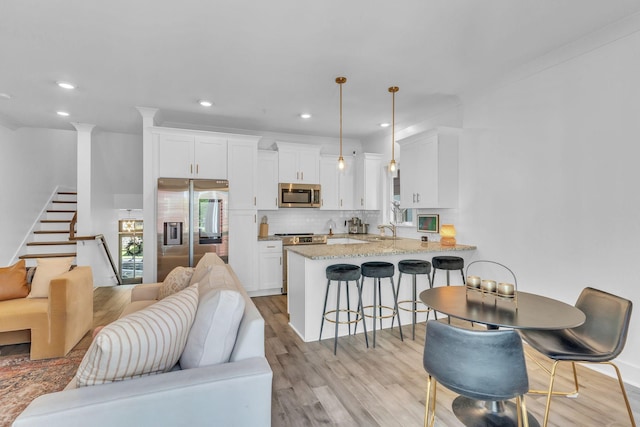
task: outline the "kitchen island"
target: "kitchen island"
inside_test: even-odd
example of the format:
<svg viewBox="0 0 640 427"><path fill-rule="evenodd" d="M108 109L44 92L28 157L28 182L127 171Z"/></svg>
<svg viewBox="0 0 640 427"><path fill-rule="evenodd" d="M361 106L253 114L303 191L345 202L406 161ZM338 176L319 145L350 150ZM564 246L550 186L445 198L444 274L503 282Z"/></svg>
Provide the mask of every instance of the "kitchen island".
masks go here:
<svg viewBox="0 0 640 427"><path fill-rule="evenodd" d="M443 255L451 255L463 257L467 266L477 247L468 245L443 246L438 242L423 242L419 240L373 235L349 235L347 243L287 247L288 255L288 307L290 319L290 325L305 342L318 340L327 281L325 271L326 267L333 264L344 263L359 265L365 262L380 261L392 263L396 268L394 282L397 286L399 273L397 269L398 262L405 259L417 259L431 261L432 256ZM404 275L398 297L399 301L412 299L411 275ZM363 293L363 305L370 305L373 297L372 285L373 279L366 278ZM392 297L390 286L382 286L382 300L385 305L391 305ZM349 287L352 311L356 309L358 298L356 286L352 284ZM334 309L336 298L336 286L332 286L328 301L327 310ZM418 292L428 288L428 281L425 275L419 275L417 279ZM400 310L401 325L411 324L411 312ZM333 337L334 329L333 325L323 330L323 339ZM347 324L340 324L338 336L349 334ZM437 275L435 286L444 284L445 273ZM391 326L391 318L383 319L383 329ZM426 313L419 313L417 322L426 321ZM461 279L452 275L452 283L461 283ZM369 332L372 327L370 318L366 318ZM340 303L346 308L343 292ZM363 327L359 326L358 331L363 333Z"/></svg>

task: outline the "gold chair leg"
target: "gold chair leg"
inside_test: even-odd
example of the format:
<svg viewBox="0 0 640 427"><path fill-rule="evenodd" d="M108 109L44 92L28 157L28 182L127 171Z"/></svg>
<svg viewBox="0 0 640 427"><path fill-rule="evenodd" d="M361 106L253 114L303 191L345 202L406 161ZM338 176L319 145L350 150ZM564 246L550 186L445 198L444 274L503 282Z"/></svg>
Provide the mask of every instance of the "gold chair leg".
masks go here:
<svg viewBox="0 0 640 427"><path fill-rule="evenodd" d="M622 379L621 374L618 367L614 363L610 362L602 362L611 365L615 369L618 380L623 397L626 405L627 411L629 415L632 427L636 427L636 425L634 417Z"/></svg>
<svg viewBox="0 0 640 427"><path fill-rule="evenodd" d="M425 406L424 427L433 427L435 422L436 393L436 380L429 375L428 377L426 397Z"/></svg>
<svg viewBox="0 0 640 427"><path fill-rule="evenodd" d="M555 377L556 372L559 362L560 361L554 361L550 375L550 380L546 403L543 423L543 427L547 427L548 420L550 407L551 399L553 392L553 388Z"/></svg>
<svg viewBox="0 0 640 427"><path fill-rule="evenodd" d="M573 398L578 396L579 390L579 385L575 363L572 362L575 389L569 392L559 391L554 391L552 394L555 396L562 396L569 397ZM525 350L525 355L531 359L534 363L549 375L551 375L551 371L545 366ZM540 390L530 389L527 393L536 394L542 394L547 395L549 390ZM560 361L554 361L557 363Z"/></svg>
<svg viewBox="0 0 640 427"><path fill-rule="evenodd" d="M550 374L550 383L548 391L536 390L529 390L529 393L536 394L547 394L547 400L544 419L543 423L543 427L547 427L549 415L550 405L552 395L558 395L573 398L577 397L579 393L579 383L577 373L576 362L571 362L572 366L575 388L575 390L571 392L553 392L553 386L557 367L560 361L554 361L551 371L544 366L533 357L525 350L525 354L542 369ZM625 403L632 427L636 427L636 425L633 413L619 369L613 362L598 362L601 364L606 364L610 365L614 368ZM588 362L580 362L583 363L590 363Z"/></svg>
<svg viewBox="0 0 640 427"><path fill-rule="evenodd" d="M518 411L520 414L520 419L518 420L519 426L521 421L521 419L524 426L525 427L529 427L528 417L528 413L526 408L525 397L524 395L518 397Z"/></svg>

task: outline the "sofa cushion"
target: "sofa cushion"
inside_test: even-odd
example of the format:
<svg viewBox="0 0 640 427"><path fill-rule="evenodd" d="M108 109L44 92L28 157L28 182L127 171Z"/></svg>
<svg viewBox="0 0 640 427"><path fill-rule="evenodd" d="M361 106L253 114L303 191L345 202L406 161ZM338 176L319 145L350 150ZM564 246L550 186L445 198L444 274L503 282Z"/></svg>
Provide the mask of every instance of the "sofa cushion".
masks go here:
<svg viewBox="0 0 640 427"><path fill-rule="evenodd" d="M27 298L49 298L49 287L51 279L64 273L69 270L74 259L74 257L64 257L60 258L37 258L37 266L31 285L31 290Z"/></svg>
<svg viewBox="0 0 640 427"><path fill-rule="evenodd" d="M202 295L211 290L226 289L237 290L242 285L239 285L235 278L231 273L229 265L213 265L209 274L207 277L208 280L204 280L199 283L200 294Z"/></svg>
<svg viewBox="0 0 640 427"><path fill-rule="evenodd" d="M21 260L16 263L8 267L0 268L0 301L26 297L29 293L29 289L27 283L27 273L25 261Z"/></svg>
<svg viewBox="0 0 640 427"><path fill-rule="evenodd" d="M138 301L133 301L126 305L119 317L121 318L145 308L157 302L157 300L142 300Z"/></svg>
<svg viewBox="0 0 640 427"><path fill-rule="evenodd" d="M190 267L184 267L180 266L174 268L165 278L159 290L158 299L160 300L166 297L182 290L188 287L194 271L194 269Z"/></svg>
<svg viewBox="0 0 640 427"><path fill-rule="evenodd" d="M187 340L185 348L180 360L181 369L187 369L228 362L235 343L239 325L245 309L245 302L243 296L237 291L225 289L212 290L200 295L197 314Z"/></svg>
<svg viewBox="0 0 640 427"><path fill-rule="evenodd" d="M193 274L190 280L189 285L192 285L196 283L200 284L204 282L208 282L208 277L210 273L212 267L210 266L205 266L200 268L196 267L193 272Z"/></svg>
<svg viewBox="0 0 640 427"><path fill-rule="evenodd" d="M117 381L160 373L167 372L177 363L184 349L190 329L194 320L198 304L198 286L194 285L146 308L121 318L103 328L97 335L91 344L80 365L76 374L76 384L80 387Z"/></svg>

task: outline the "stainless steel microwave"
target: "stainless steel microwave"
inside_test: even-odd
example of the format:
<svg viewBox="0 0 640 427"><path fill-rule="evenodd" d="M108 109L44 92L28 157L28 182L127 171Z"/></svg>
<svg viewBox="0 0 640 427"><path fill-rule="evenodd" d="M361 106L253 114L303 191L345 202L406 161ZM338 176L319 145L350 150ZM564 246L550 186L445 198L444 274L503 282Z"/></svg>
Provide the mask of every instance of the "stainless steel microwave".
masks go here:
<svg viewBox="0 0 640 427"><path fill-rule="evenodd" d="M279 183L279 202L278 206L281 208L319 208L321 205L321 198L320 194L321 186L318 184L307 184L285 183Z"/></svg>

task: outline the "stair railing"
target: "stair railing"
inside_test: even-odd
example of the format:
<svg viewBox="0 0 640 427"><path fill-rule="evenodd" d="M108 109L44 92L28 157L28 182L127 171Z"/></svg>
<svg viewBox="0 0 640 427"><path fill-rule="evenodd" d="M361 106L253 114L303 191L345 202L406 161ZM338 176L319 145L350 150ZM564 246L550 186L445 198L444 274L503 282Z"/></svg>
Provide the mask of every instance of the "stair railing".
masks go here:
<svg viewBox="0 0 640 427"><path fill-rule="evenodd" d="M69 240L74 241L82 241L93 240L97 241L101 244L108 259L111 267L115 275L118 285L123 285L122 280L117 268L111 255L109 249L107 242L103 234L94 235L90 236L75 236L75 226L77 222L77 212L75 212L70 224L69 235Z"/></svg>

